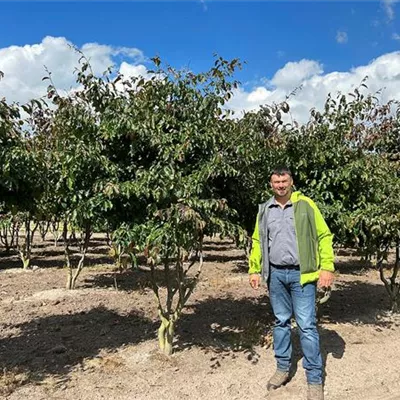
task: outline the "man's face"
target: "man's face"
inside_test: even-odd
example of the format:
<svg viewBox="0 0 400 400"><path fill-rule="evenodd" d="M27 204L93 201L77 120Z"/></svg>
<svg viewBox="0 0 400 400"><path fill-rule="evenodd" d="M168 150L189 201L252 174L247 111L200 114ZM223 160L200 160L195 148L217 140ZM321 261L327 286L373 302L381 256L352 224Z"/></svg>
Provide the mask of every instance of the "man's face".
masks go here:
<svg viewBox="0 0 400 400"><path fill-rule="evenodd" d="M293 179L288 174L278 175L275 174L271 176L270 184L274 193L276 197L284 197L290 194L291 192L292 187L293 183Z"/></svg>

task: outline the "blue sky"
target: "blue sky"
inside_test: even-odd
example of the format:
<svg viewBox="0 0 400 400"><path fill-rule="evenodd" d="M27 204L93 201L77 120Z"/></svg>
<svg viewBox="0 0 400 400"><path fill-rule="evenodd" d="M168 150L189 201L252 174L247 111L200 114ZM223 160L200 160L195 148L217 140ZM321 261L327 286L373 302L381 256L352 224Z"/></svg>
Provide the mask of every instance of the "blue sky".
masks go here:
<svg viewBox="0 0 400 400"><path fill-rule="evenodd" d="M250 81L271 75L286 62L306 58L315 59L323 63L326 71L346 70L356 65L363 64L380 55L400 48L400 42L393 39L399 25L396 20L389 21L382 4L378 1L360 2L314 2L225 2L132 2L1 2L0 47L39 43L46 36L62 36L79 46L89 42L140 48L148 57L158 54L167 62L177 67L189 65L193 69L201 70L209 67L215 52L228 59L238 57L247 63L241 76ZM348 39L347 43L337 43L336 36L338 31L346 32Z"/></svg>
<svg viewBox="0 0 400 400"><path fill-rule="evenodd" d="M237 77L243 83L243 90L250 92L261 86L269 90L274 77L288 63L297 63L304 59L320 65L320 69L312 67L312 74L318 75L336 72L344 73L360 66L366 66L377 58L400 50L400 25L396 13L400 6L392 0L363 2L331 1L318 2L278 1L245 2L211 1L140 2L136 1L116 2L1 2L0 27L0 51L15 46L21 48L41 43L45 37L64 38L80 48L90 42L115 48L137 48L147 58L157 55L174 67L188 67L196 71L206 70L212 65L214 52L228 59L237 57L247 63ZM113 62L121 63L124 54L112 58ZM140 61L145 67L151 67L143 57ZM0 58L0 71L3 62ZM132 63L139 62L126 59Z"/></svg>

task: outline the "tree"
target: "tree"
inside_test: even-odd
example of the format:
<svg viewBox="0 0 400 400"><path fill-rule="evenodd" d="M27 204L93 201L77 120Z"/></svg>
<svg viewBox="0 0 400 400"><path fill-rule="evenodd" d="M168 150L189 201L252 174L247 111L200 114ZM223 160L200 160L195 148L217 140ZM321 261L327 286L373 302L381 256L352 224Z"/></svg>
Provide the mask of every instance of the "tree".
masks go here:
<svg viewBox="0 0 400 400"><path fill-rule="evenodd" d="M335 235L335 240L338 245L355 247L368 257L376 256L381 278L389 295L393 312L398 310L399 284L396 280L400 263L397 256L390 279L385 278L385 260L392 248L397 248L400 236L399 224L400 219L398 199L400 195L399 172L397 160L398 148L398 111L393 109L394 103L381 104L374 95L363 95L360 88L356 88L349 99L340 93L335 100L329 95L323 114L312 109L309 123L299 129L290 129L285 132L287 145L288 163L293 166L298 187L311 196L319 203L331 229ZM361 86L367 88L363 81Z"/></svg>
<svg viewBox="0 0 400 400"><path fill-rule="evenodd" d="M42 203L42 215L51 215L57 221L62 221L62 234L66 264L68 270L66 288L74 289L79 275L83 268L90 240L93 230L102 225L107 211L113 206L109 198L107 190L109 183L113 179L114 167L105 154L100 125L101 116L94 107L97 94L93 89L93 84L98 81L93 75L87 76L83 73L89 67L85 61L82 65L82 71L78 74L77 81L83 86L82 90L71 93L63 97L59 95L52 81L48 88L48 96L56 107L42 116L43 120L36 134L36 138L41 156L47 168L46 181L47 185ZM77 245L79 257L77 265L73 264L73 245ZM77 239L75 232L81 233Z"/></svg>
<svg viewBox="0 0 400 400"><path fill-rule="evenodd" d="M32 132L29 128L29 121L25 121L21 116L21 109L18 104L8 104L5 99L0 99L0 200L0 212L13 216L17 214L24 227L25 241L20 245L17 239L16 242L24 268L28 268L30 262L32 241L35 229L31 224L34 219L43 190L43 166L35 150L34 141L31 136ZM23 110L32 114L36 108L42 108L41 102L33 100L27 104L22 106ZM6 248L8 245L7 237L9 230L5 229L5 236ZM15 232L10 232L12 237Z"/></svg>
<svg viewBox="0 0 400 400"><path fill-rule="evenodd" d="M113 89L113 96L104 108L101 127L109 152L109 158L118 168L118 178L112 190L112 202L117 205L109 213L108 220L113 229L126 229L137 251L144 251L151 273L152 287L156 296L160 319L159 340L161 349L167 354L171 354L173 335L177 321L199 278L202 263L201 256L203 236L220 234L239 238L244 236L240 227L232 221L237 220L237 214L220 194L219 187L215 184L221 180L237 175L237 171L227 162L225 120L222 106L230 96L235 83L229 80L238 63L235 59L231 62L218 58L213 68L205 73L195 74L189 71L178 71L169 67L163 70L157 57L154 61L156 68L150 80L138 78L124 80L119 77L115 78L124 89ZM197 253L200 257L197 272L192 274L195 259L188 258L191 253ZM162 267L164 279L161 286L157 276ZM126 226L128 220L131 226Z"/></svg>

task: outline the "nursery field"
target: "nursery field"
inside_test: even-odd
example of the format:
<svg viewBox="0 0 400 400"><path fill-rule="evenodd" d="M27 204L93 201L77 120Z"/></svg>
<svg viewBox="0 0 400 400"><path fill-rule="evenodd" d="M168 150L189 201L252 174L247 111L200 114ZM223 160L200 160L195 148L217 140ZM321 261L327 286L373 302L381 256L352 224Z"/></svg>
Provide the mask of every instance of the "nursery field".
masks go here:
<svg viewBox="0 0 400 400"><path fill-rule="evenodd" d="M157 330L160 325L148 271L131 269L117 274L103 235L95 235L91 240L87 256L88 266L83 269L74 290L65 289L65 272L62 246L55 247L51 240L35 243L30 270L22 270L17 255L0 256L0 395L9 400L26 399L34 400L45 399L193 399L216 398L220 400L246 399L259 400L266 398L288 400L305 398L306 385L297 335L295 327L294 377L285 387L272 393L266 392L266 383L275 366L271 344L271 328L273 321L266 290L253 291L248 283L244 253L227 240L206 240L204 244L204 266L199 282L177 325L172 356L167 356L158 349ZM338 274L331 299L319 309L319 326L326 372L326 400L391 400L400 399L400 387L398 363L398 340L400 333L400 316L386 312L390 307L388 296L376 270L364 268L360 259L351 250L338 252L336 263ZM158 280L162 286L162 269Z"/></svg>

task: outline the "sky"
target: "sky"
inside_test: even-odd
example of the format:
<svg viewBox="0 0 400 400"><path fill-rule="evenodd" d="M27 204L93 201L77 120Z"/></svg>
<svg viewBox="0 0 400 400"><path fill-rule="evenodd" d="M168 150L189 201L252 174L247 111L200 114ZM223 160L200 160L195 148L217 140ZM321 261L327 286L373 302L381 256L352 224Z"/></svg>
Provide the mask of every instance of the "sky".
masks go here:
<svg viewBox="0 0 400 400"><path fill-rule="evenodd" d="M245 65L235 76L241 83L228 105L239 117L245 111L255 110L261 105L281 102L296 88L301 88L289 100L292 117L300 122L306 122L311 108L321 109L328 94L347 93L357 88L366 75L369 93L379 91L382 103L391 99L400 100L400 4L396 0L356 1L225 1L221 0L171 1L82 2L48 1L42 2L0 1L0 70L6 75L0 82L0 97L22 103L45 94L47 82L42 80L46 68L51 71L56 87L69 91L76 86L74 72L79 56L70 48L76 46L89 58L95 71L99 74L112 65L125 75L147 75L147 71L152 68L151 57L158 56L165 62L176 68L190 69L196 72L206 71L213 65L215 53L227 59L239 58Z"/></svg>

